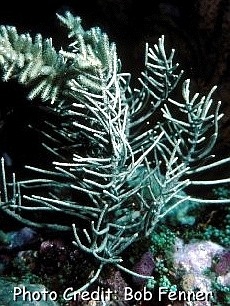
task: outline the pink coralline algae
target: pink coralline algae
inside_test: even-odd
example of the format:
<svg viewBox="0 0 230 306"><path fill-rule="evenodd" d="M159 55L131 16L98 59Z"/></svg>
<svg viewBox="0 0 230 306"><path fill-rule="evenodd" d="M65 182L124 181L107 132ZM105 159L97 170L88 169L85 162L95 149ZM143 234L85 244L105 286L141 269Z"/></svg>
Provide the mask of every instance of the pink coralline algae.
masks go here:
<svg viewBox="0 0 230 306"><path fill-rule="evenodd" d="M204 273L209 269L217 269L221 273L227 270L226 264L229 259L229 254L224 256L226 250L220 245L216 243L209 241L201 241L191 242L185 245L182 239L177 239L175 245L175 250L173 256L173 261L175 270L178 271L178 276L183 274L181 281L182 288L186 291L190 290L192 291L198 289L203 292L207 292L212 291L212 282L211 278ZM209 301L196 301L190 303L189 306L211 306L213 302ZM215 258L222 258L219 267L216 266L213 268L213 263ZM221 283L221 281L217 279L218 282ZM185 304L181 304L184 306L189 304ZM224 279L222 283L226 282Z"/></svg>
<svg viewBox="0 0 230 306"><path fill-rule="evenodd" d="M218 259L214 264L213 268L214 272L218 275L217 280L218 283L226 287L229 287L230 285L230 250L228 249L220 254L218 257Z"/></svg>
<svg viewBox="0 0 230 306"><path fill-rule="evenodd" d="M150 276L152 275L155 265L152 253L148 251L144 253L138 262L134 265L133 270L135 272L141 275ZM133 281L135 285L140 286L144 285L146 281L144 278L138 277L133 276Z"/></svg>
<svg viewBox="0 0 230 306"><path fill-rule="evenodd" d="M214 271L215 271L217 275L224 275L230 272L230 250L229 250L222 252L218 257L218 259L216 263L214 265Z"/></svg>
<svg viewBox="0 0 230 306"><path fill-rule="evenodd" d="M175 252L173 256L173 259L175 267L179 268L187 272L194 272L198 274L202 274L207 268L211 268L213 259L215 255L222 253L224 249L223 247L213 242L209 241L204 241L192 242L188 244L183 244L182 239L177 239L175 247Z"/></svg>
<svg viewBox="0 0 230 306"><path fill-rule="evenodd" d="M124 279L120 271L118 270L111 269L111 270L108 277L103 283L102 281L102 286L105 288L109 288L114 292L116 292L116 297L113 297L112 295L112 299L114 298L117 302L121 302L122 303L118 305L128 305L128 302L125 302L124 290L128 285ZM117 304L111 303L111 305L115 305ZM124 301L123 303L120 301Z"/></svg>

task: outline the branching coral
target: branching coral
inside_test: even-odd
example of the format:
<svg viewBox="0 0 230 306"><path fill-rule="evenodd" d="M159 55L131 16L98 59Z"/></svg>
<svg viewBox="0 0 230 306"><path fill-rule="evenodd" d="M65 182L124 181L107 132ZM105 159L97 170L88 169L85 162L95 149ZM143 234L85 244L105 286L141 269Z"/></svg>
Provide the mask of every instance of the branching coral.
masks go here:
<svg viewBox="0 0 230 306"><path fill-rule="evenodd" d="M19 82L30 87L29 100L37 96L58 115L60 123L45 121L44 130L40 132L44 138L44 146L54 155L54 162L45 169L26 167L42 175L37 179L16 182L14 175L12 183L6 184L4 162L2 158L2 190L1 209L28 225L63 230L70 228L62 224L36 222L33 218L33 211L60 213L79 219L85 220L85 228L78 227L76 222L73 226L75 239L74 244L94 257L99 263L99 268L93 277L80 290L87 288L98 276L105 264L112 264L136 276L142 277L122 266L122 252L134 241L144 236L148 237L157 223L171 211L188 200L195 202L214 203L229 203L229 200L198 199L188 195L184 191L189 185L212 184L230 182L229 178L205 182L192 179L193 175L229 162L230 158L218 161L209 162L211 151L217 140L220 103L213 102L212 97L215 86L206 97L198 94L191 96L189 86L189 80L184 81L182 88L182 99L178 102L169 96L183 74L178 69L178 64L174 64L174 50L167 56L164 45L164 35L153 48L146 46L145 70L140 79L141 88L133 90L130 86L130 74L121 72L121 64L117 54L116 47L98 27L86 31L81 27L81 19L67 12L64 16L57 15L61 22L68 28L71 41L67 50L55 51L51 39L44 39L38 34L33 41L29 34L18 34L16 28L9 26L0 26L0 63L4 79L17 78ZM84 196L84 203L74 197L76 193ZM26 188L33 188L34 193L28 195ZM30 211L32 218L27 218ZM38 186L40 191L35 193Z"/></svg>

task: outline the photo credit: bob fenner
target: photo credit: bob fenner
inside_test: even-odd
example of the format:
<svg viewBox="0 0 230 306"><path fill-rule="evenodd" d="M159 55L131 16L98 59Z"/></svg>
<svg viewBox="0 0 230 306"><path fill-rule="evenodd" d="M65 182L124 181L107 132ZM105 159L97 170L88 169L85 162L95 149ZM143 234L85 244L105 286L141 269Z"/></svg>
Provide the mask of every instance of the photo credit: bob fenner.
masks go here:
<svg viewBox="0 0 230 306"><path fill-rule="evenodd" d="M95 301L107 301L114 300L118 299L117 292L112 290L109 288L104 288L98 286L96 290L92 291L85 291L79 292L75 291L73 287L66 288L62 294L62 298L66 301L75 301L79 300L86 301L92 300ZM206 291L208 292L200 291L171 291L166 287L159 287L158 292L158 298L159 302L166 298L170 301L210 301L213 295L212 291ZM13 294L13 301L57 301L60 296L56 291L50 291L45 288L40 291L31 291L27 290L25 286L20 286L18 287L14 287ZM151 301L153 298L156 299L156 293L149 290L145 287L140 291L133 290L133 288L126 286L124 289L123 297L125 301L129 301L133 300L140 301Z"/></svg>

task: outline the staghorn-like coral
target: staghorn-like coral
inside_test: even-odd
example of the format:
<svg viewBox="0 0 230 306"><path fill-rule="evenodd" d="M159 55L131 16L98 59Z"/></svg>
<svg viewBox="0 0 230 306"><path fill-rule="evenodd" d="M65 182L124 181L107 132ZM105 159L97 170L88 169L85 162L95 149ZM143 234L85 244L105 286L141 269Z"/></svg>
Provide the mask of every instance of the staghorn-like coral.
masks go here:
<svg viewBox="0 0 230 306"><path fill-rule="evenodd" d="M230 200L200 199L187 194L187 187L194 185L210 185L230 182L229 178L219 179L212 181L195 180L196 175L229 162L230 158L216 161L211 153L218 135L218 122L222 116L219 112L220 102L214 102L212 98L215 87L205 96L200 97L198 93L191 96L188 79L183 82L181 101L177 101L170 95L182 77L182 71L178 71L178 64L174 63L174 49L168 56L164 46L164 35L152 48L146 45L145 62L145 70L140 77L140 89L132 89L130 85L130 74L122 72L115 44L110 42L107 35L98 28L83 30L80 17L75 17L68 11L64 16L58 15L59 20L68 28L70 43L67 48L56 51L50 39L43 39L39 33L33 40L29 34L19 34L14 26L0 26L0 64L4 81L16 78L22 84L31 88L28 98L40 97L46 108L52 110L60 121L45 121L41 134L44 139L44 147L53 154L54 161L44 169L26 166L40 175L38 179L30 179L17 182L14 174L12 182L7 184L4 163L2 158L1 174L2 180L1 210L29 226L49 228L59 230L70 230L71 224L64 225L57 222L54 213L59 213L77 220L73 225L75 245L91 255L99 263L97 272L78 291L85 289L97 279L103 267L108 264L112 264L136 277L151 278L131 271L122 265L122 252L131 244L142 237L149 237L156 224L170 212L181 205L186 205L187 201L204 204L214 203L227 204ZM34 212L44 213L51 212L54 216L49 223L37 221Z"/></svg>

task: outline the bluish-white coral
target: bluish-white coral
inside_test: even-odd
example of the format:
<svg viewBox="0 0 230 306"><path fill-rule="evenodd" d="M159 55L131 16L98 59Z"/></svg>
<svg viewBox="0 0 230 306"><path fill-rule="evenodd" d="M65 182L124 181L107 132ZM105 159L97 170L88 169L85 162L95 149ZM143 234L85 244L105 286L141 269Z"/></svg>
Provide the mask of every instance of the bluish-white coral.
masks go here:
<svg viewBox="0 0 230 306"><path fill-rule="evenodd" d="M36 222L33 217L33 212L59 212L77 219L73 227L76 246L93 256L99 263L98 269L88 283L79 290L82 290L95 281L105 264L114 264L119 268L132 274L139 276L122 265L122 252L133 242L144 237L149 237L156 224L171 212L189 202L229 204L229 199L218 200L210 199L199 199L185 193L188 186L220 184L230 182L229 178L206 181L196 179L196 175L230 162L230 158L210 161L213 157L211 151L215 144L218 134L218 123L222 116L219 112L221 102L214 102L212 96L216 88L212 88L206 97L190 93L190 80L185 80L182 85L182 95L177 102L170 94L178 84L182 74L174 60L174 49L168 55L164 46L164 35L152 48L146 45L145 62L145 70L140 77L140 88L132 89L130 85L130 74L122 72L115 44L110 42L108 36L96 27L86 31L82 27L80 18L67 11L64 16L58 15L59 20L68 28L70 41L66 49L62 48L58 51L54 48L51 39L43 39L39 33L33 40L29 34L19 34L14 26L0 26L0 64L4 81L15 78L21 83L32 88L28 98L40 97L46 107L53 110L60 120L56 122L44 122L44 130L40 131L44 139L43 146L53 154L53 162L44 169L40 169L35 166L26 166L40 176L36 179L16 182L15 174L11 183L7 185L3 158L1 166L1 175L3 184L1 209L18 220L30 226L50 228L61 230L70 229L72 225L56 224L55 219L47 223ZM74 197L74 195L83 194L84 203ZM85 228L78 227L77 223L79 219L83 220ZM31 213L31 218L23 216L25 211ZM34 192L26 194L29 186ZM42 193L35 191L38 186Z"/></svg>

